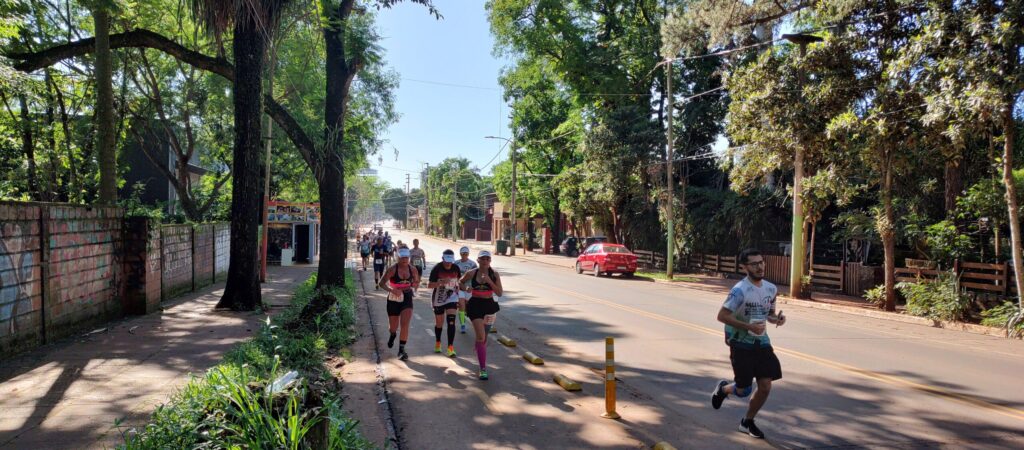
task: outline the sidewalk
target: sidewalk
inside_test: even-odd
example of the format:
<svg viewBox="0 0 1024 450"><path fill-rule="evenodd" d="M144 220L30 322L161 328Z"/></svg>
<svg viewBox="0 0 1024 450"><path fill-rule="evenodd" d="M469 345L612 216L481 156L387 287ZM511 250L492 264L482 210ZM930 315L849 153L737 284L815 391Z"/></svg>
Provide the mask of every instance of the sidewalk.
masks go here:
<svg viewBox="0 0 1024 450"><path fill-rule="evenodd" d="M222 283L190 295L163 303L163 312L111 322L90 334L36 349L0 364L0 448L111 448L122 442L120 432L114 425L116 420L122 420L122 429L144 424L156 406L167 401L172 393L190 380L189 373L201 373L220 362L224 353L257 329L265 315L213 310L223 290ZM316 269L312 266L270 267L267 283L263 285L263 299L274 311L290 302L294 289Z"/></svg>

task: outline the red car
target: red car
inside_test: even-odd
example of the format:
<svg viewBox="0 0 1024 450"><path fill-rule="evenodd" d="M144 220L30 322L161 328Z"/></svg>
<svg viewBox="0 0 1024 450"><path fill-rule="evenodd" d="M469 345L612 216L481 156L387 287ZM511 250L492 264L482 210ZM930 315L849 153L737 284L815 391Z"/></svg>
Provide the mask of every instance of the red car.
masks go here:
<svg viewBox="0 0 1024 450"><path fill-rule="evenodd" d="M604 274L621 273L626 277L632 277L637 269L637 256L631 252L623 245L606 243L594 243L577 257L575 268L578 274L588 270L596 276Z"/></svg>

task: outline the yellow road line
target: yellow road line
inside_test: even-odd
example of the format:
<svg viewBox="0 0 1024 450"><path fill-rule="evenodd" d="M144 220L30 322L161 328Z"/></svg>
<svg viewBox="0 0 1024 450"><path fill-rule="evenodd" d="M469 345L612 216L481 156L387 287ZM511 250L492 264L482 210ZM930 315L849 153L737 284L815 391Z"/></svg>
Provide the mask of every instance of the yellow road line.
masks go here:
<svg viewBox="0 0 1024 450"><path fill-rule="evenodd" d="M777 352L818 364L848 372L862 377L892 385L906 387L942 398L956 401L990 411L1008 417L1024 421L1024 410L1013 408L979 399L972 396L914 382L900 377L884 374L784 348L772 346ZM716 336L724 336L722 331L698 325L590 296L566 290L553 286L526 281L531 284L578 298L629 312L703 333Z"/></svg>

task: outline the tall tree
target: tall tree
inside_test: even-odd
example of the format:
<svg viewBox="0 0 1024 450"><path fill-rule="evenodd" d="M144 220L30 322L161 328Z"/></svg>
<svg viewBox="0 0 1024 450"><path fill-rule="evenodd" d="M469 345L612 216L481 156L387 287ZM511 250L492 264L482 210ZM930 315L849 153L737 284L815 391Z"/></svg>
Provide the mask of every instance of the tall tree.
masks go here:
<svg viewBox="0 0 1024 450"><path fill-rule="evenodd" d="M106 0L93 0L93 13L96 37L95 42L95 66L96 100L95 104L96 146L98 152L100 173L99 202L113 205L117 200L117 169L114 109L112 55L110 45L110 11L112 4Z"/></svg>

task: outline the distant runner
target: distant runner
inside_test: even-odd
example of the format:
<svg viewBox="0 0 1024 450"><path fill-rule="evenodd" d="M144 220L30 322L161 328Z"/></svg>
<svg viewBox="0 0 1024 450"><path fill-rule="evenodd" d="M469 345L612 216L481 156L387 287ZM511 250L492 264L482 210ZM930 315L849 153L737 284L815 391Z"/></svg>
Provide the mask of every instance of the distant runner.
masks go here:
<svg viewBox="0 0 1024 450"><path fill-rule="evenodd" d="M766 436L755 424L754 418L768 398L773 382L782 378L781 364L774 352L766 330L766 322L782 326L787 322L782 312L775 313L777 290L776 285L764 280L764 260L756 249L746 249L739 256L738 261L748 275L733 287L716 319L725 324L725 337L730 349L730 358L734 374L734 383L720 381L714 390L711 401L714 409L719 409L726 398L732 393L741 398L746 397L753 392L746 415L740 421L739 430L761 440ZM754 378L757 383L756 393L753 385Z"/></svg>
<svg viewBox="0 0 1024 450"><path fill-rule="evenodd" d="M501 296L503 291L500 279L497 273L490 267L491 255L489 251L481 251L478 256L479 268L468 272L462 278L460 283L464 286L468 285L472 296L466 304L467 315L472 322L475 334L475 347L480 367L479 376L480 381L489 379L486 364L486 351L487 339L500 307L494 299L494 296Z"/></svg>
<svg viewBox="0 0 1024 450"><path fill-rule="evenodd" d="M453 250L448 249L443 252L442 262L434 266L430 274L428 287L433 289L432 298L432 304L435 317L435 353L441 353L441 342L442 326L447 322L447 356L452 357L456 356L454 345L456 318L459 296L459 280L461 276L461 270L454 264L455 259ZM415 246L419 241L414 241Z"/></svg>
<svg viewBox="0 0 1024 450"><path fill-rule="evenodd" d="M379 290L379 284L383 276L386 267L387 249L383 242L382 238L378 237L375 244L371 248L371 252L373 260L374 275L375 285L375 289Z"/></svg>
<svg viewBox="0 0 1024 450"><path fill-rule="evenodd" d="M371 243L368 235L364 235L359 243L359 247L360 253L362 260L363 271L365 272L367 268L369 262Z"/></svg>
<svg viewBox="0 0 1024 450"><path fill-rule="evenodd" d="M470 259L469 260L470 250L468 247L464 246L459 249L461 259L454 264L458 265L462 273L465 274L472 270L477 269L477 263ZM466 334L466 316L466 304L468 296L460 296L459 301L459 317L460 329L462 334Z"/></svg>
<svg viewBox="0 0 1024 450"><path fill-rule="evenodd" d="M389 322L389 333L388 348L392 348L400 327L398 359L405 361L409 358L405 350L408 339L409 329L413 310L413 289L419 285L420 279L418 272L409 263L409 249L403 249L398 252L398 263L390 267L378 284L388 292L387 303L387 311Z"/></svg>
<svg viewBox="0 0 1024 450"><path fill-rule="evenodd" d="M419 247L419 240L414 238L413 243L413 247L410 251L412 265L418 269L422 278L423 273L425 270L426 261L425 260L425 251ZM453 254L453 253L454 252L447 251Z"/></svg>

